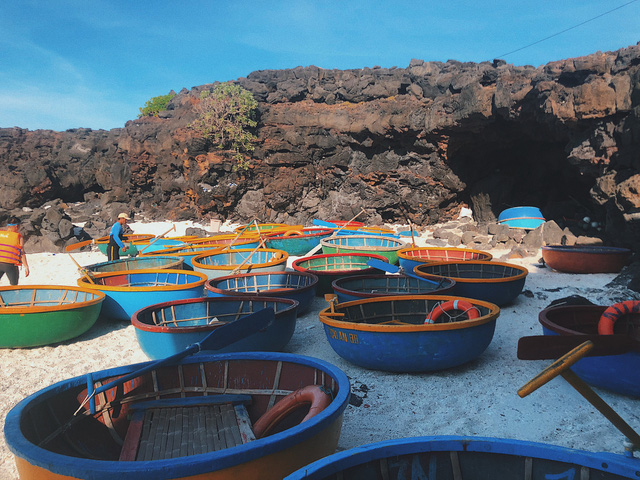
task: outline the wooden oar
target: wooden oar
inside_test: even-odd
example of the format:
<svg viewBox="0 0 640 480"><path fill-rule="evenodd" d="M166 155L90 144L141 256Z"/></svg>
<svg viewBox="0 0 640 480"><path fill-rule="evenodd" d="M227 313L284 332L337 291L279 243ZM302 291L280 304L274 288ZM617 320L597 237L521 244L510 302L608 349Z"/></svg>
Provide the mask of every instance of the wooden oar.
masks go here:
<svg viewBox="0 0 640 480"><path fill-rule="evenodd" d="M413 273L409 273L398 267L378 259L373 258L367 261L367 265L373 268L384 271L390 273L399 273L423 281L439 286L442 286L442 282L445 280L445 276L440 282L438 282L427 278L421 277Z"/></svg>
<svg viewBox="0 0 640 480"><path fill-rule="evenodd" d="M527 360L555 359L560 357L579 345L587 341L591 341L594 345L593 349L589 352L588 356L598 356L623 354L632 351L640 351L640 341L634 339L626 335L614 334L616 335L596 335L578 334L576 335L552 335L528 336L520 338L518 342L517 353L518 359Z"/></svg>
<svg viewBox="0 0 640 480"><path fill-rule="evenodd" d="M187 347L184 351L151 363L137 370L93 390L94 384L91 374L87 374L87 384L88 388L87 397L82 403L81 407L89 400L91 407L91 413L95 413L95 406L92 400L94 396L158 368L164 365L174 363L188 356L198 353L203 350L219 350L265 328L275 320L275 312L271 307L262 309L216 328L202 340Z"/></svg>
<svg viewBox="0 0 640 480"><path fill-rule="evenodd" d="M593 347L593 342L586 341L556 361L518 390L518 395L523 398L542 386L552 379L560 375L615 426L636 448L640 447L640 437L613 409L570 369L576 362L588 354Z"/></svg>
<svg viewBox="0 0 640 480"><path fill-rule="evenodd" d="M86 268L81 266L73 257L69 252L68 254L69 256L76 265L82 275L87 277L90 283L95 284L94 278L91 272L89 272Z"/></svg>
<svg viewBox="0 0 640 480"><path fill-rule="evenodd" d="M72 244L65 247L65 252L69 252L73 250L79 249L88 245L95 243L95 239L91 239L89 240L88 240Z"/></svg>
<svg viewBox="0 0 640 480"><path fill-rule="evenodd" d="M257 218L253 217L255 218L253 219L240 230L230 244L226 245L223 249L223 251L230 250L231 248L235 243L241 236L254 222L255 221L257 221Z"/></svg>
<svg viewBox="0 0 640 480"><path fill-rule="evenodd" d="M326 222L319 220L313 220L313 224L317 226L324 226L328 228L334 228L334 232L327 238L333 238L337 236L338 232L342 230L363 213L366 213L364 207L361 207L361 211L356 214L353 218L343 225L339 227L335 224L330 222ZM317 245L303 256L304 257L312 256L323 247L320 243Z"/></svg>
<svg viewBox="0 0 640 480"><path fill-rule="evenodd" d="M169 232L177 230L174 223L171 228L165 232L160 235L157 236L147 245L139 251L140 255L146 249L149 247L159 239L163 237L169 233Z"/></svg>
<svg viewBox="0 0 640 480"><path fill-rule="evenodd" d="M237 266L232 270L231 275L234 275L238 273L242 268L249 260L254 253L259 249L262 248L262 243L259 243L250 253L243 261L242 263Z"/></svg>

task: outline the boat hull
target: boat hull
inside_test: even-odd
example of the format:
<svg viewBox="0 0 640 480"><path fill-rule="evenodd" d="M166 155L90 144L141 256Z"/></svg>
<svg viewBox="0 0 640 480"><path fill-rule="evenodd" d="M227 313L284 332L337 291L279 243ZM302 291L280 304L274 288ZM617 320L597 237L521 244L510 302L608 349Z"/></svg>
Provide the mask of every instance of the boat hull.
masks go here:
<svg viewBox="0 0 640 480"><path fill-rule="evenodd" d="M383 441L343 451L317 461L286 477L285 480L352 480L369 479L373 480L432 479L444 480L465 479L491 479L534 480L596 478L604 480L636 479L640 469L639 460L621 455L601 452L597 453L566 448L547 444L506 439L482 437L428 436Z"/></svg>
<svg viewBox="0 0 640 480"><path fill-rule="evenodd" d="M542 256L545 263L551 268L560 272L569 273L617 273L627 264L631 256L631 250L624 248L593 246L568 246L550 245L542 247Z"/></svg>
<svg viewBox="0 0 640 480"><path fill-rule="evenodd" d="M330 307L320 312L320 320L324 325L327 340L336 353L351 363L370 369L395 372L421 372L442 370L464 364L476 358L484 352L492 340L499 311L498 307L489 303L456 297L442 296L407 295L403 296L393 296L342 303L335 306L335 312L345 316L335 316ZM475 319L443 323L425 324L425 318L439 304L455 299L469 302L480 311L480 316Z"/></svg>
<svg viewBox="0 0 640 480"><path fill-rule="evenodd" d="M191 345L201 341L214 330L228 322L244 317L263 308L273 308L275 312L275 321L263 329L215 352L222 353L249 351L282 351L293 335L296 324L297 301L287 299L279 299L257 296L243 298L233 297L199 298L161 303L149 306L134 313L131 318L139 345L149 359L159 359L182 352Z"/></svg>
<svg viewBox="0 0 640 480"><path fill-rule="evenodd" d="M512 228L532 230L543 224L545 220L539 208L527 206L523 206L521 207L514 207L506 209L499 214L498 223L506 225Z"/></svg>
<svg viewBox="0 0 640 480"><path fill-rule="evenodd" d="M506 263L490 261L464 261L460 262L439 262L419 265L414 268L414 273L419 276L427 274L451 278L457 283L448 294L481 300L503 306L513 302L523 290L528 272L525 267Z"/></svg>
<svg viewBox="0 0 640 480"><path fill-rule="evenodd" d="M640 351L630 351L624 354L600 356L590 356L582 358L571 367L576 374L590 385L633 397L640 398ZM566 306L549 307L540 312L539 319L544 335L567 335L598 334L597 327L600 317L607 307L590 305L572 305ZM640 321L637 315L635 321Z"/></svg>
<svg viewBox="0 0 640 480"><path fill-rule="evenodd" d="M195 272L189 272L185 270L155 269L148 269L97 274L91 280L84 276L77 281L79 286L103 292L106 296L101 314L114 320L130 321L131 317L137 310L156 303L202 297L204 289L204 284L207 279L205 275Z"/></svg>
<svg viewBox="0 0 640 480"><path fill-rule="evenodd" d="M205 289L208 297L222 297L237 296L245 298L257 295L275 298L286 298L298 301L299 305L297 312L299 316L308 312L315 297L319 277L310 273L286 271L288 272L267 272L252 274L241 274L211 279L205 283Z"/></svg>
<svg viewBox="0 0 640 480"><path fill-rule="evenodd" d="M35 286L22 286L0 287L0 296L4 305L0 309L0 348L20 348L41 346L73 339L89 330L98 319L105 297L103 293L84 288L73 287Z"/></svg>
<svg viewBox="0 0 640 480"><path fill-rule="evenodd" d="M44 425L44 414L53 405L67 410L56 417L56 424L73 416L73 408L86 394L87 378L83 376L60 382L32 395L21 402L8 413L5 426L6 443L15 456L21 480L50 479L138 480L165 479L278 480L310 462L334 452L339 438L343 414L349 400L349 381L344 373L332 365L317 359L297 355L269 353L242 353L216 355L198 355L147 373L134 384L126 383L118 397L113 398L112 390L105 391L112 405L100 402L97 408L104 410L96 415L96 422L107 414L114 435L119 435L129 427L129 409L138 401L165 395L175 397L170 388L157 392L152 388L154 375L159 385L175 383L179 377L192 396L215 395L222 391L247 392L253 400L247 407L250 418L259 417L269 406L269 398L275 395L280 399L290 392L308 385L320 385L331 390L334 396L329 406L307 421L254 441L221 450L163 460L145 461L124 461L82 458L57 452L64 445L53 445L50 450L39 446L41 434L47 435L56 425ZM149 364L138 364L91 373L92 382L105 382L136 370ZM67 437L58 443L69 442L68 438L83 434L81 422L75 422L66 432ZM42 422L42 431L33 431L32 422ZM100 455L107 455L106 449L93 451ZM103 439L105 443L113 440L108 433Z"/></svg>

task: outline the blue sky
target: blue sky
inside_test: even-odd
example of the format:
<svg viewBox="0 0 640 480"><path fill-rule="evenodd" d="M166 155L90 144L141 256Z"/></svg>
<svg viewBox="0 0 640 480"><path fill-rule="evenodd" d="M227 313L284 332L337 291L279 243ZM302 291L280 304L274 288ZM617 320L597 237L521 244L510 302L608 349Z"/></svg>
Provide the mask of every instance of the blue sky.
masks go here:
<svg viewBox="0 0 640 480"><path fill-rule="evenodd" d="M640 39L640 0L636 0L619 9L569 31L505 57L500 56L574 26L631 1L627 0L567 0L411 1L302 1L186 0L182 1L80 0L4 0L0 2L0 127L61 130L80 127L111 129L124 126L151 97L212 82L234 80L256 70L315 65L323 68L406 67L412 58L434 61L454 60L479 62L501 57L514 64L538 66L551 61L635 45Z"/></svg>

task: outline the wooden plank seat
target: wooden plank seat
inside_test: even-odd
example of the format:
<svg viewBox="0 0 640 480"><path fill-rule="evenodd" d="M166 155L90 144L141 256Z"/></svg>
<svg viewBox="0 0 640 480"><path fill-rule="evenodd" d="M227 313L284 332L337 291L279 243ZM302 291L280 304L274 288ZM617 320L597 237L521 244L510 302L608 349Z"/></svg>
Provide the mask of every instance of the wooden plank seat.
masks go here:
<svg viewBox="0 0 640 480"><path fill-rule="evenodd" d="M252 441L255 437L251 429L251 423L245 405L251 402L251 395L214 395L207 396L154 400L131 405L132 415L121 452L120 461L142 461L168 459L220 450Z"/></svg>

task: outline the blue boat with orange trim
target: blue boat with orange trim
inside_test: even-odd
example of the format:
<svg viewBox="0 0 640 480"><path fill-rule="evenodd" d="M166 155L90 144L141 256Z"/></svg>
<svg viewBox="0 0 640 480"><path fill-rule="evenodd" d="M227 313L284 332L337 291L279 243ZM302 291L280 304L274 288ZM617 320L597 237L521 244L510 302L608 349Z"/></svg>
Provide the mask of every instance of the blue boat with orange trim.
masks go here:
<svg viewBox="0 0 640 480"><path fill-rule="evenodd" d="M283 232L279 232L268 235L265 242L267 247L282 250L293 256L301 256L306 254L318 246L321 240L332 235L335 230L327 228L318 228L312 227L299 230L290 230Z"/></svg>
<svg viewBox="0 0 640 480"><path fill-rule="evenodd" d="M131 322L135 329L136 337L143 352L151 359L160 359L184 351L188 346L199 342L210 333L225 324L247 316L262 309L271 308L275 313L275 320L266 327L234 343L216 351L220 353L247 351L282 351L292 337L295 330L298 302L294 300L282 298L273 298L253 295L246 297L210 297L171 301L148 306L139 310L132 315Z"/></svg>
<svg viewBox="0 0 640 480"><path fill-rule="evenodd" d="M267 272L240 274L209 279L205 284L206 294L211 297L226 297L233 296L245 298L257 295L275 298L286 298L298 301L298 316L306 313L310 308L315 297L319 280L317 276L311 273L294 271L286 271L282 272Z"/></svg>
<svg viewBox="0 0 640 480"><path fill-rule="evenodd" d="M78 286L103 292L106 296L102 309L102 315L118 320L130 321L132 315L138 310L152 304L173 300L203 297L204 284L207 279L206 275L200 273L183 270L161 269L147 269L130 271L110 272L92 275L91 277L83 277L77 280Z"/></svg>
<svg viewBox="0 0 640 480"><path fill-rule="evenodd" d="M435 295L403 295L360 300L342 303L331 301L331 305L320 312L319 317L324 326L327 340L336 353L348 361L365 368L395 372L421 372L442 370L469 362L480 356L491 343L500 309L491 303L465 298Z"/></svg>
<svg viewBox="0 0 640 480"><path fill-rule="evenodd" d="M456 283L451 279L443 277L430 276L428 281L423 281L418 278L401 275L392 275L377 274L343 277L332 281L332 287L340 303L368 298L376 298L393 295L447 295Z"/></svg>
<svg viewBox="0 0 640 480"><path fill-rule="evenodd" d="M341 370L326 362L314 358L282 353L243 352L234 354L194 355L175 363L160 365L96 396L93 410L89 406L88 392L130 373L149 367L150 363L122 366L61 381L35 393L18 403L7 415L5 425L5 441L14 456L21 480L59 480L63 479L124 480L200 479L235 480L279 480L296 470L335 451L350 393L349 379Z"/></svg>
<svg viewBox="0 0 640 480"><path fill-rule="evenodd" d="M406 272L413 273L415 267L420 264L447 261L469 261L474 260L489 261L493 258L490 253L479 250L450 247L422 247L410 246L412 247L403 248L398 251L398 257L399 265Z"/></svg>
<svg viewBox="0 0 640 480"><path fill-rule="evenodd" d="M430 275L436 275L451 278L456 282L450 294L482 300L502 306L513 302L522 291L529 271L524 267L504 262L486 261L459 261L457 262L440 262L421 264L414 268L414 273L419 276Z"/></svg>
<svg viewBox="0 0 640 480"><path fill-rule="evenodd" d="M225 250L203 253L201 255L194 257L191 261L194 271L204 273L209 279L214 278L231 275L238 273L261 272L280 272L285 270L289 254L281 250L268 248L252 249L243 248L235 250Z"/></svg>
<svg viewBox="0 0 640 480"><path fill-rule="evenodd" d="M526 206L519 206L506 209L499 214L498 223L506 225L512 228L525 229L529 230L537 228L545 222L545 219L542 213L538 207Z"/></svg>

